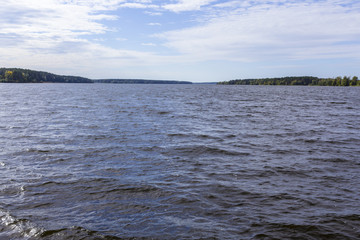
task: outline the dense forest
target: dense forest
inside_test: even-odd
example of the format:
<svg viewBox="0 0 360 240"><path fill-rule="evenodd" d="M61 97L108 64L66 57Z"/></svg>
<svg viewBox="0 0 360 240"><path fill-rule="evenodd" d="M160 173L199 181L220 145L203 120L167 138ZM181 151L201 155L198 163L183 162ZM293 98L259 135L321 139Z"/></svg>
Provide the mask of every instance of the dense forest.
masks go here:
<svg viewBox="0 0 360 240"><path fill-rule="evenodd" d="M320 78L309 76L302 76L300 77L293 77L273 78L251 79L244 79L232 80L223 82L219 82L218 84L225 85L295 85L316 86L360 86L360 80L355 76L351 78L346 76L342 77L330 78Z"/></svg>
<svg viewBox="0 0 360 240"><path fill-rule="evenodd" d="M81 77L73 76L65 76L57 75L50 73L25 69L13 68L0 68L0 82L9 83L46 83L44 82L53 83L93 83L93 81L89 79Z"/></svg>
<svg viewBox="0 0 360 240"><path fill-rule="evenodd" d="M125 84L192 84L192 82L181 81L169 80L153 80L135 79L100 79L98 80L94 80L95 83L106 83Z"/></svg>
<svg viewBox="0 0 360 240"><path fill-rule="evenodd" d="M191 84L193 83L184 81L164 80L154 80L132 79L107 79L93 80L86 78L74 76L66 76L58 75L46 72L30 70L26 69L14 68L0 68L0 83L108 83L131 84Z"/></svg>

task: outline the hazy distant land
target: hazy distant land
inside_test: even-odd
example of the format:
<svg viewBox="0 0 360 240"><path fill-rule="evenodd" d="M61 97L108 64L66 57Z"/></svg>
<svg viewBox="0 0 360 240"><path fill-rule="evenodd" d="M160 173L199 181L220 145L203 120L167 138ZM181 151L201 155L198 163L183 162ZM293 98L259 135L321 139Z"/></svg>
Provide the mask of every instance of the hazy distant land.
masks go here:
<svg viewBox="0 0 360 240"><path fill-rule="evenodd" d="M169 80L154 80L136 79L101 79L97 80L93 80L95 84L96 83L103 83L122 84L192 84L192 82L183 81Z"/></svg>

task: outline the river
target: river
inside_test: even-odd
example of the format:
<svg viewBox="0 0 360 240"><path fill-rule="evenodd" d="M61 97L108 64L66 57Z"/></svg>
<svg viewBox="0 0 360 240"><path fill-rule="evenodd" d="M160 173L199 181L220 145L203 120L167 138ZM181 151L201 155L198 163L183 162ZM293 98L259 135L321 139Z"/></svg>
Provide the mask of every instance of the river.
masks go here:
<svg viewBox="0 0 360 240"><path fill-rule="evenodd" d="M349 87L258 86L178 85L71 84L0 84L0 239L237 239L360 239L360 88Z"/></svg>

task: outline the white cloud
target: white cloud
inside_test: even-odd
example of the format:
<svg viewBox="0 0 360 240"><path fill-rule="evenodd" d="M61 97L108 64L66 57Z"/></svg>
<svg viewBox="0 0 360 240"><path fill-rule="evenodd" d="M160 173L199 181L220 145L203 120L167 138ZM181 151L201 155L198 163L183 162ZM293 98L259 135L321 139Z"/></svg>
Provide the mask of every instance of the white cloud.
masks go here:
<svg viewBox="0 0 360 240"><path fill-rule="evenodd" d="M97 22L100 20L111 20L116 19L116 16L103 14L96 14L93 9L103 9L107 7L112 7L116 1L100 1L105 4L103 5L94 1L90 1L85 4L81 1L60 1L50 0L46 1L34 0L30 2L23 0L11 0L3 3L0 12L0 33L9 36L18 36L22 43L31 47L44 47L51 43L57 44L60 41L77 41L80 36L91 34L99 34L108 31L107 27ZM33 44L41 42L45 44L38 46ZM14 41L14 46L18 43Z"/></svg>
<svg viewBox="0 0 360 240"><path fill-rule="evenodd" d="M147 46L156 46L156 44L154 43L143 43L140 45Z"/></svg>
<svg viewBox="0 0 360 240"><path fill-rule="evenodd" d="M360 3L351 1L334 1L340 4L334 4L333 0L314 2L274 1L272 4L259 4L260 0L256 5L227 10L209 18L201 25L156 35L164 40L167 47L177 50L181 54L186 55L193 59L200 60L229 60L252 61L271 59L309 59L343 57L353 57L360 58ZM282 2L282 4L274 6L275 2ZM352 6L343 5L350 2ZM233 6L234 2L228 2Z"/></svg>
<svg viewBox="0 0 360 240"><path fill-rule="evenodd" d="M159 23L148 23L149 26L161 26L163 24Z"/></svg>
<svg viewBox="0 0 360 240"><path fill-rule="evenodd" d="M200 10L201 8L202 7L218 0L178 0L178 2L173 4L166 4L162 5L163 8L174 12L191 11Z"/></svg>
<svg viewBox="0 0 360 240"><path fill-rule="evenodd" d="M15 45L22 44L29 45L26 47L49 47L51 43L56 44L60 41L77 41L85 35L100 34L104 34L111 30L100 21L107 20L117 20L119 17L110 12L122 7L131 8L157 8L157 6L151 4L152 0L45 0L34 0L30 1L26 0L0 0L1 5L0 12L0 38L7 38L10 36L16 36L19 40L12 43ZM38 46L33 44L43 42ZM0 39L0 48L2 43Z"/></svg>
<svg viewBox="0 0 360 240"><path fill-rule="evenodd" d="M144 13L151 16L161 16L164 14L161 12L147 11L144 12Z"/></svg>
<svg viewBox="0 0 360 240"><path fill-rule="evenodd" d="M125 3L118 6L124 8L131 8L144 9L151 8L155 9L159 7L156 5L144 3L134 2L127 2L129 3Z"/></svg>

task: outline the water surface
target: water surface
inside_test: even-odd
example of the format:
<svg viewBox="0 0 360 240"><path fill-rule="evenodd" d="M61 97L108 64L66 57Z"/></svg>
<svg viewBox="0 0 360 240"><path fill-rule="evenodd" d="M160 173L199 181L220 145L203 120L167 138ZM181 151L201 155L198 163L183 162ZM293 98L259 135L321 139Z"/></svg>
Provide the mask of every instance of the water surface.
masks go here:
<svg viewBox="0 0 360 240"><path fill-rule="evenodd" d="M310 239L360 239L360 104L360 88L324 87L183 85L123 85L101 84L0 84L0 239L11 239Z"/></svg>

